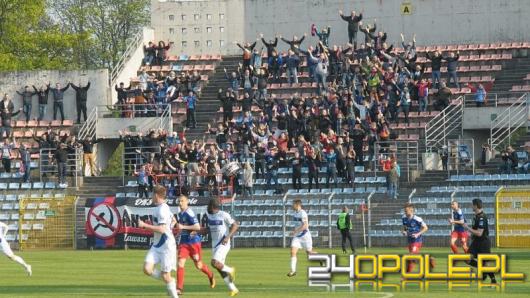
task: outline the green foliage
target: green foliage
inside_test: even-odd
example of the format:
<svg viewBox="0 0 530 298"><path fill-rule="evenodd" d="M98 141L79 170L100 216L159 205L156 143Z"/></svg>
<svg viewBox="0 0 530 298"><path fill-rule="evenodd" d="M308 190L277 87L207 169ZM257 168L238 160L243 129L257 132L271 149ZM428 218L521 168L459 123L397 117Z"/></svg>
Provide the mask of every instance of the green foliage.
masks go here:
<svg viewBox="0 0 530 298"><path fill-rule="evenodd" d="M122 143L121 142L111 156L109 160L106 168L102 171L101 175L104 176L119 177L123 175L123 164L124 144Z"/></svg>
<svg viewBox="0 0 530 298"><path fill-rule="evenodd" d="M0 0L0 71L50 69L78 69L111 68L116 64L127 45L129 39L133 37L138 30L148 23L148 0L33 0L29 1L13 0Z"/></svg>
<svg viewBox="0 0 530 298"><path fill-rule="evenodd" d="M58 30L58 26L50 23L45 10L46 1L42 0L25 1L15 0L0 0L0 70L4 71L9 70L56 69L68 69L73 67L70 62L71 59L69 53L72 47L73 34L64 34Z"/></svg>
<svg viewBox="0 0 530 298"><path fill-rule="evenodd" d="M50 0L51 9L65 34L74 34L79 37L73 49L73 54L75 61L84 67L95 68L111 68L116 64L127 45L128 40L134 36L138 30L148 23L149 9L149 0Z"/></svg>

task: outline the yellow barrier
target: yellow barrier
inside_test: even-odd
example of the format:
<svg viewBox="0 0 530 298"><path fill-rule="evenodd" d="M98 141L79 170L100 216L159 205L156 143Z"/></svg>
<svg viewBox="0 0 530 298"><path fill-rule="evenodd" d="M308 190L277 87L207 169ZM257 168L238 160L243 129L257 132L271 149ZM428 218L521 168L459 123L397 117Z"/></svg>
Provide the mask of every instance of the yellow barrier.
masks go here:
<svg viewBox="0 0 530 298"><path fill-rule="evenodd" d="M67 196L60 198L24 198L19 201L19 239L20 249L73 249L75 244L75 229L76 215L75 208L76 196Z"/></svg>
<svg viewBox="0 0 530 298"><path fill-rule="evenodd" d="M525 248L530 248L530 188L501 188L496 195L496 241L498 247Z"/></svg>

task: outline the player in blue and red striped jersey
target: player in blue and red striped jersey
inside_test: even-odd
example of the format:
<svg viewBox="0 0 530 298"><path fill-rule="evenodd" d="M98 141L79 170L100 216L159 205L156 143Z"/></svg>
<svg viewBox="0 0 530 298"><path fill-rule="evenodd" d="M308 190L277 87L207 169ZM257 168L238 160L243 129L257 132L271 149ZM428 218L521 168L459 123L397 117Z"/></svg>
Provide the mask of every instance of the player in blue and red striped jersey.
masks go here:
<svg viewBox="0 0 530 298"><path fill-rule="evenodd" d="M466 222L462 211L459 207L458 201L452 201L451 204L452 214L452 218L449 219L449 223L454 227L451 233L451 241L450 243L451 249L455 254L459 252L456 243L459 239L465 254L468 252L468 248L467 244L468 234L465 229L464 225Z"/></svg>
<svg viewBox="0 0 530 298"><path fill-rule="evenodd" d="M427 232L428 228L426 224L421 217L414 214L414 207L412 203L407 203L404 207L404 214L402 218L403 227L402 232L404 236L407 236L408 244L408 249L410 254L418 254L422 246L423 240L423 234ZM412 261L407 264L407 272L411 272L414 266L415 262ZM430 261L430 267L433 268L434 266L434 260L431 256Z"/></svg>
<svg viewBox="0 0 530 298"><path fill-rule="evenodd" d="M178 249L177 283L177 289L179 296L182 292L184 283L184 268L187 259L191 257L197 269L202 271L208 278L212 289L216 286L214 275L208 267L207 265L202 262L202 254L201 237L197 234L201 229L199 222L194 212L189 207L189 201L187 197L183 195L179 197L179 203L180 211L178 215L178 227L180 231L180 239Z"/></svg>

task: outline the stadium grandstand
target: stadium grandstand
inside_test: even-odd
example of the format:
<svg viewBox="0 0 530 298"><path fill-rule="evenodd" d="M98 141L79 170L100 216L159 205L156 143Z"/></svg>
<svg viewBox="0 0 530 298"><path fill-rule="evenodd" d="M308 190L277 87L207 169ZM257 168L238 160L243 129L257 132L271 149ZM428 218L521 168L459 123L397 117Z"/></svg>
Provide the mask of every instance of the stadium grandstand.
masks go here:
<svg viewBox="0 0 530 298"><path fill-rule="evenodd" d="M344 206L348 208L355 247L407 247L407 237L403 237L403 205L410 203L429 228L424 241L426 247L449 247L451 235L451 202L457 201L468 222L474 215L471 200L479 198L488 217L492 247L530 247L530 96L530 37L527 32L529 4L521 0L506 10L489 0L485 8L475 0L447 1L454 11L432 1L405 1L386 5L386 1L315 1L308 7L306 1L151 1L151 24L131 35L113 68L97 70L7 72L0 74L3 97L1 116L0 220L10 228L5 237L14 249L41 249L148 248L152 236L139 231L139 218L145 218L157 185L165 185L171 208L177 207L180 195L188 196L204 226L207 201L216 197L240 225L231 245L236 248L289 247L291 231L298 226L291 209L294 200L302 200L315 248L338 248L343 244L337 222ZM498 16L488 21L466 12L468 8ZM517 28L498 21L505 17L521 20Z"/></svg>

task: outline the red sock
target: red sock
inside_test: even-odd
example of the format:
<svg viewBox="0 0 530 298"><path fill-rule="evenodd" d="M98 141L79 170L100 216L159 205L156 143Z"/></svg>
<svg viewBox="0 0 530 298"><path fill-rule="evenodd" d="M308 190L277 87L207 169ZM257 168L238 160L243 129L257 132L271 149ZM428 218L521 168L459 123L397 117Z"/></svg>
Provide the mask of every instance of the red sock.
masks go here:
<svg viewBox="0 0 530 298"><path fill-rule="evenodd" d="M467 255L469 248L467 247L463 247L464 253L466 253Z"/></svg>
<svg viewBox="0 0 530 298"><path fill-rule="evenodd" d="M177 270L177 289L182 290L183 290L184 278L184 267L178 267Z"/></svg>
<svg viewBox="0 0 530 298"><path fill-rule="evenodd" d="M415 265L415 262L413 261L408 261L407 268L407 273L412 272L413 269Z"/></svg>
<svg viewBox="0 0 530 298"><path fill-rule="evenodd" d="M435 266L435 261L434 257L431 256L429 260L430 264L430 268L433 269Z"/></svg>
<svg viewBox="0 0 530 298"><path fill-rule="evenodd" d="M211 278L213 274L210 270L208 266L205 264L203 264L202 268L200 270L205 274L209 277L207 278Z"/></svg>
<svg viewBox="0 0 530 298"><path fill-rule="evenodd" d="M454 254L457 254L458 253L458 249L456 245L457 244L451 244L450 246L452 251L453 251Z"/></svg>

